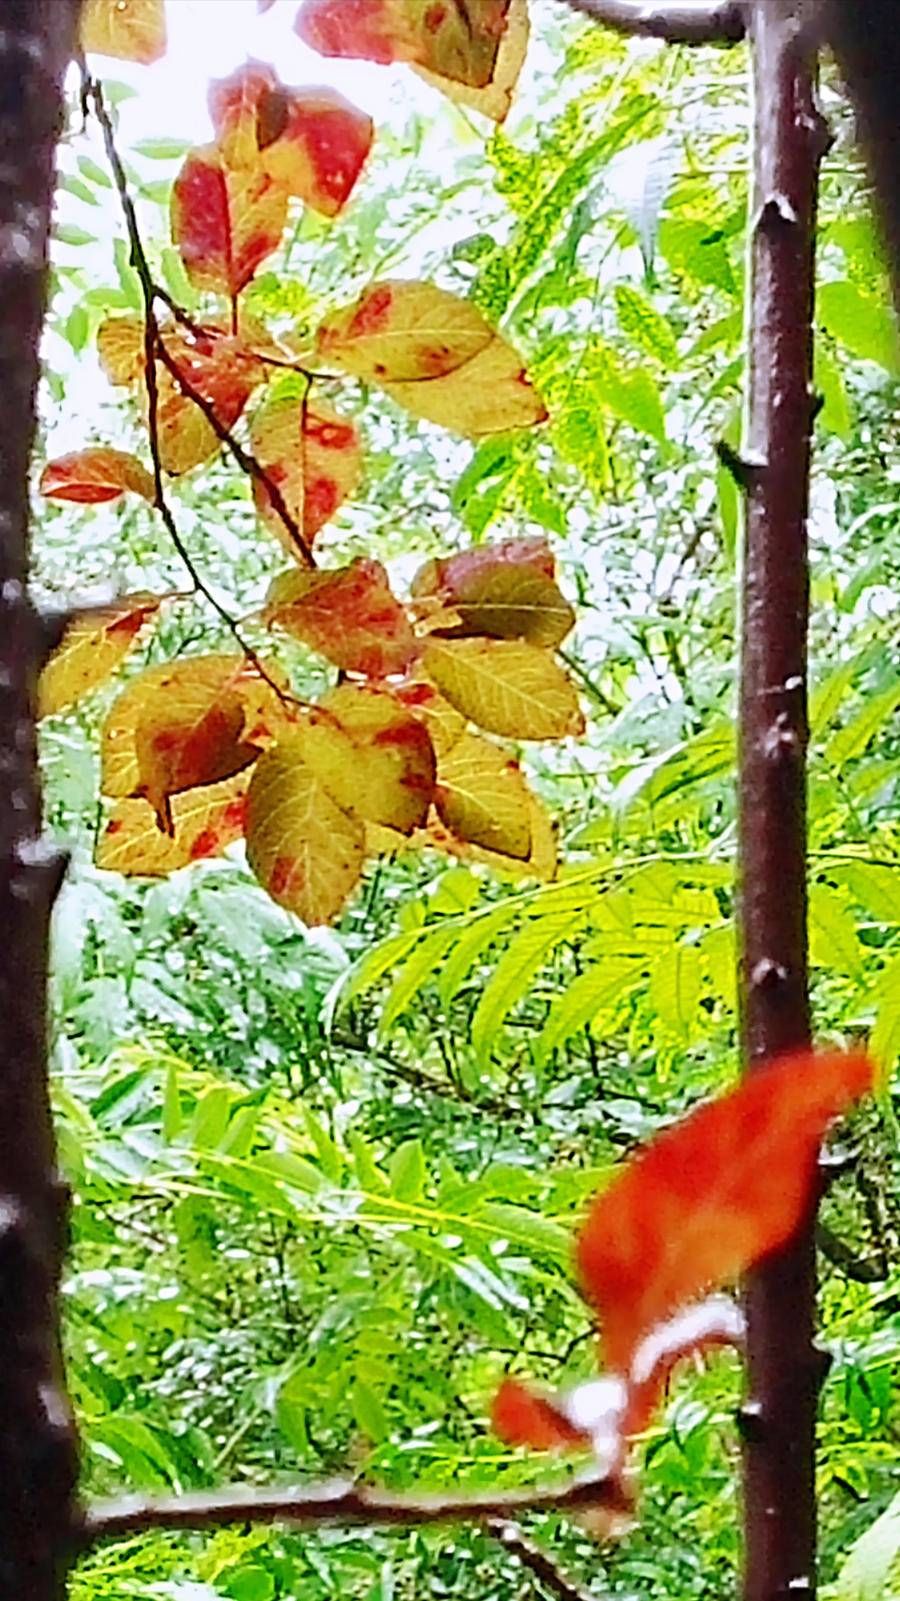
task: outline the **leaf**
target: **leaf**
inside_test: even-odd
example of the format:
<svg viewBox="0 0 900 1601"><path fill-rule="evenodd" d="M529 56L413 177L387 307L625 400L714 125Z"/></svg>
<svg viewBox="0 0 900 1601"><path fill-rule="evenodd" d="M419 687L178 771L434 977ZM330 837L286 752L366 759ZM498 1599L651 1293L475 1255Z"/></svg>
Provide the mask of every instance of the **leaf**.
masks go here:
<svg viewBox="0 0 900 1601"><path fill-rule="evenodd" d="M195 861L221 854L225 847L242 836L244 831L248 774L243 772L223 782L176 796L171 805L173 830L171 836L160 832L152 806L142 799L124 799L115 805L99 837L95 852L96 867L129 876L165 876Z"/></svg>
<svg viewBox="0 0 900 1601"><path fill-rule="evenodd" d="M348 566L339 569L283 573L274 579L268 592L264 616L269 624L276 624L322 655L342 670L377 679L403 671L416 656L417 647L406 613L390 590L387 573L380 563L361 557Z"/></svg>
<svg viewBox="0 0 900 1601"><path fill-rule="evenodd" d="M427 728L436 754L439 758L451 750L465 731L466 720L437 690L433 685L424 680L412 680L397 686L394 691L396 696Z"/></svg>
<svg viewBox="0 0 900 1601"><path fill-rule="evenodd" d="M527 0L510 0L504 32L501 37L490 84L482 88L471 87L420 66L413 69L423 80L456 103L476 111L498 123L503 123L510 110L513 94L526 58L529 35Z"/></svg>
<svg viewBox="0 0 900 1601"><path fill-rule="evenodd" d="M676 368L680 359L676 340L670 322L653 306L651 302L630 284L621 283L616 285L614 292L619 323L623 331L640 349L667 367Z"/></svg>
<svg viewBox="0 0 900 1601"><path fill-rule="evenodd" d="M546 917L526 921L513 938L491 977L483 989L472 1020L471 1035L477 1062L482 1069L488 1065L500 1028L513 1007L524 999L551 952L575 932L577 924L568 914L559 918Z"/></svg>
<svg viewBox="0 0 900 1601"><path fill-rule="evenodd" d="M84 0L80 23L80 41L82 50L148 65L160 59L166 51L167 41L164 0Z"/></svg>
<svg viewBox="0 0 900 1601"><path fill-rule="evenodd" d="M138 494L151 503L155 500L154 479L134 455L108 447L91 447L59 457L44 466L39 483L39 492L49 499L86 504L99 504L116 500L127 490Z"/></svg>
<svg viewBox="0 0 900 1601"><path fill-rule="evenodd" d="M145 784L137 747L138 732L143 724L145 732L161 725L167 714L178 731L177 743L179 747L193 728L201 729L213 708L221 701L237 697L243 709L243 727L239 730L240 740L259 748L268 743L287 721L288 714L274 690L242 655L219 654L188 657L150 667L127 685L109 711L101 733L101 790L112 798L139 795ZM278 669L266 664L270 677L282 688L284 680Z"/></svg>
<svg viewBox="0 0 900 1601"><path fill-rule="evenodd" d="M435 756L427 730L393 695L368 686L343 684L328 693L310 713L298 733L298 745L308 766L337 805L367 821L408 835L424 823L435 788Z"/></svg>
<svg viewBox="0 0 900 1601"><path fill-rule="evenodd" d="M447 700L467 718L489 732L517 739L556 739L583 733L584 724L574 687L550 654L528 643L478 638L447 641L427 638L421 651L424 669Z"/></svg>
<svg viewBox="0 0 900 1601"><path fill-rule="evenodd" d="M450 637L482 635L503 639L520 639L539 646L553 647L561 642L574 625L575 614L555 582L555 562L544 539L521 539L485 546L427 563L413 579L412 594L420 601L430 600L450 614L444 620L441 610L426 620L431 631Z"/></svg>
<svg viewBox="0 0 900 1601"><path fill-rule="evenodd" d="M38 692L38 717L59 714L106 681L130 652L146 622L158 612L163 597L142 593L122 597L110 606L75 614L67 626L62 639L41 673Z"/></svg>
<svg viewBox="0 0 900 1601"><path fill-rule="evenodd" d="M890 1595L896 1592L888 1588L892 1573L900 1557L900 1494L896 1494L885 1510L854 1543L838 1574L830 1593L834 1601L883 1601L889 1601Z"/></svg>
<svg viewBox="0 0 900 1601"><path fill-rule="evenodd" d="M787 1242L802 1218L815 1184L819 1144L829 1123L873 1085L873 1064L861 1053L808 1052L787 1056L749 1074L735 1089L700 1108L656 1138L627 1163L594 1202L577 1241L577 1265L583 1291L600 1316L606 1361L613 1370L627 1375L641 1341L668 1318L712 1286L733 1278Z"/></svg>
<svg viewBox="0 0 900 1601"><path fill-rule="evenodd" d="M829 334L855 356L875 363L891 373L898 371L898 340L896 323L888 305L863 292L855 283L848 280L821 284L817 290L816 305L817 319Z"/></svg>
<svg viewBox="0 0 900 1601"><path fill-rule="evenodd" d="M335 216L347 202L370 151L373 137L373 120L330 87L295 89L282 84L273 66L249 61L225 79L213 81L208 92L209 108L223 161L232 169L243 167L261 171L286 191L324 215Z"/></svg>
<svg viewBox="0 0 900 1601"><path fill-rule="evenodd" d="M870 1036L870 1049L881 1070L883 1081L887 1082L900 1055L900 956L895 955L886 964L879 975L875 990L876 1020Z"/></svg>
<svg viewBox="0 0 900 1601"><path fill-rule="evenodd" d="M287 191L260 169L228 168L214 144L190 152L173 185L171 219L173 241L179 249L189 279L196 288L221 293L233 301L255 274L262 262L278 248L287 218Z"/></svg>
<svg viewBox="0 0 900 1601"><path fill-rule="evenodd" d="M142 376L144 368L144 328L142 320L135 316L108 318L97 330L97 348L100 365L111 384L124 385L135 381Z"/></svg>
<svg viewBox="0 0 900 1601"><path fill-rule="evenodd" d="M821 399L819 421L822 427L844 440L848 440L852 432L852 418L846 389L840 367L824 340L820 339L816 341L815 354L814 386Z"/></svg>
<svg viewBox="0 0 900 1601"><path fill-rule="evenodd" d="M528 799L531 836L531 846L528 856L523 860L479 845L461 838L445 826L435 812L428 820L428 842L435 847L463 861L477 863L489 868L502 878L515 880L530 879L549 881L555 877L557 869L556 830L544 806L530 793Z"/></svg>
<svg viewBox="0 0 900 1601"><path fill-rule="evenodd" d="M422 1200L425 1191L426 1169L424 1154L421 1141L417 1139L410 1139L403 1142L392 1155L389 1165L391 1193L398 1200L417 1202Z"/></svg>
<svg viewBox="0 0 900 1601"><path fill-rule="evenodd" d="M357 486L361 473L361 452L358 432L353 422L341 416L322 400L304 404L304 397L288 391L269 398L254 415L249 432L253 454L280 491L286 506L309 544ZM292 555L297 555L291 536L271 501L265 484L254 481L254 500L261 518Z"/></svg>
<svg viewBox="0 0 900 1601"><path fill-rule="evenodd" d="M303 741L292 735L261 757L255 769L248 796L246 835L248 864L273 899L302 918L309 927L334 921L359 879L365 858L365 835L362 823L336 804L303 759Z"/></svg>
<svg viewBox="0 0 900 1601"><path fill-rule="evenodd" d="M444 377L420 382L384 383L385 392L413 415L474 439L500 432L535 426L547 420L548 412L540 396L531 383L516 351L500 335L495 335L488 346L469 361Z"/></svg>
<svg viewBox="0 0 900 1601"><path fill-rule="evenodd" d="M370 285L353 305L332 315L318 330L317 347L321 358L368 382L428 381L455 371L489 346L495 336L492 328L475 305L430 283L388 280Z"/></svg>
<svg viewBox="0 0 900 1601"><path fill-rule="evenodd" d="M529 857L532 843L530 797L528 787L518 764L506 753L478 735L465 733L439 761L434 804L442 821L459 839L523 860Z"/></svg>
<svg viewBox="0 0 900 1601"><path fill-rule="evenodd" d="M160 827L170 833L174 832L169 797L186 790L215 783L243 770L255 760L259 751L242 740L245 715L240 696L231 689L210 698L201 680L198 696L185 674L176 687L172 683L145 703L134 729L134 747L139 776L136 793L144 796L154 808Z"/></svg>
<svg viewBox="0 0 900 1601"><path fill-rule="evenodd" d="M342 0L303 0L294 26L304 43L324 56L359 58L385 64L402 61L424 67L457 83L483 88L491 82L511 0L480 0L476 8L461 0Z"/></svg>

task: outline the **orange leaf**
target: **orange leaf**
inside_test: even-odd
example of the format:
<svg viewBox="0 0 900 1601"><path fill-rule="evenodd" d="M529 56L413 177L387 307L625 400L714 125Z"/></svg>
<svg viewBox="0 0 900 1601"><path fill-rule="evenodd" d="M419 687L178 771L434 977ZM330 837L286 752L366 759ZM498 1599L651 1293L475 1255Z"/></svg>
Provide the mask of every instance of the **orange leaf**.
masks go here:
<svg viewBox="0 0 900 1601"><path fill-rule="evenodd" d="M182 681L180 696L173 696L168 690L148 700L135 726L135 753L139 775L138 793L146 797L154 809L162 829L174 833L169 797L196 787L210 785L240 772L257 758L258 748L243 742L244 709L238 694L230 690L209 701L204 694L189 696Z"/></svg>
<svg viewBox="0 0 900 1601"><path fill-rule="evenodd" d="M299 744L304 760L332 798L346 810L371 823L408 835L425 821L435 784L435 757L427 729L389 693L367 685L342 684L323 697L299 730Z"/></svg>
<svg viewBox="0 0 900 1601"><path fill-rule="evenodd" d="M217 147L210 145L190 151L173 186L171 216L172 234L191 282L199 289L210 290L234 299L254 275L261 263L278 248L287 218L287 191L260 168L233 168L226 166Z"/></svg>
<svg viewBox="0 0 900 1601"><path fill-rule="evenodd" d="M267 595L265 617L323 655L340 669L372 678L382 678L403 671L415 657L417 647L406 613L389 588L388 574L380 563L361 557L348 566L335 570L285 572L274 579Z"/></svg>
<svg viewBox="0 0 900 1601"><path fill-rule="evenodd" d="M80 23L80 41L83 50L143 64L151 64L164 55L167 43L164 0L84 0Z"/></svg>
<svg viewBox="0 0 900 1601"><path fill-rule="evenodd" d="M61 641L41 673L38 694L38 715L42 717L63 711L104 682L127 656L145 623L158 612L162 597L139 593L124 597L109 606L76 614L68 625Z"/></svg>
<svg viewBox="0 0 900 1601"><path fill-rule="evenodd" d="M412 62L459 83L481 88L491 82L511 0L480 0L476 7L463 0L303 0L295 25L302 41L323 55L366 59L384 64L399 61Z"/></svg>
<svg viewBox="0 0 900 1601"><path fill-rule="evenodd" d="M47 498L74 503L93 504L111 502L128 490L136 493L152 503L155 497L154 480L135 455L108 447L93 447L61 456L44 466L38 489Z"/></svg>
<svg viewBox="0 0 900 1601"><path fill-rule="evenodd" d="M450 637L481 635L503 639L519 639L550 648L559 644L574 624L575 614L555 583L555 563L544 538L512 540L479 547L427 563L413 578L412 592L416 599L430 603L430 609L424 608L428 630Z"/></svg>
<svg viewBox="0 0 900 1601"><path fill-rule="evenodd" d="M474 304L427 282L387 280L370 285L353 305L333 314L320 328L317 336L320 355L357 377L370 382L428 381L451 373L485 350L495 337L494 330Z"/></svg>
<svg viewBox="0 0 900 1601"><path fill-rule="evenodd" d="M336 215L346 203L372 146L373 120L329 87L293 88L282 85L273 67L250 61L226 79L212 83L209 93L209 105L221 156L230 168L247 167L262 171L286 191L325 215Z"/></svg>
<svg viewBox="0 0 900 1601"><path fill-rule="evenodd" d="M280 492L288 510L310 544L357 485L361 471L361 451L356 426L320 400L303 406L303 398L292 385L264 402L253 418L249 432L254 456ZM271 501L265 483L254 482L254 499L261 518L291 554L297 555L291 536Z"/></svg>
<svg viewBox="0 0 900 1601"><path fill-rule="evenodd" d="M152 806L144 799L124 799L115 805L99 837L95 852L95 862L98 867L128 876L165 876L197 860L218 855L244 833L248 775L245 771L220 783L175 796L171 804L173 832L170 836L160 831Z"/></svg>
<svg viewBox="0 0 900 1601"><path fill-rule="evenodd" d="M600 1314L606 1362L617 1371L628 1375L642 1339L710 1287L739 1275L788 1241L807 1210L815 1181L818 1148L829 1122L873 1085L873 1065L863 1053L805 1052L784 1057L748 1076L731 1092L705 1105L655 1139L627 1164L592 1206L577 1243L577 1265L584 1293Z"/></svg>

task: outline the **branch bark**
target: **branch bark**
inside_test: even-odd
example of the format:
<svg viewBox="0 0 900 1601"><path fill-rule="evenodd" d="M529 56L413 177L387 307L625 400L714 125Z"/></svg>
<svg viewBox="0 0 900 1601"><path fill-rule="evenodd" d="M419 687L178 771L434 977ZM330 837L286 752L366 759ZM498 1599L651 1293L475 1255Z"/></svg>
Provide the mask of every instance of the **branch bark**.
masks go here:
<svg viewBox="0 0 900 1601"><path fill-rule="evenodd" d="M0 929L4 951L0 981L0 1352L0 1594L36 1601L56 1601L62 1590L61 1558L67 1544L77 1466L74 1432L63 1388L56 1302L68 1198L57 1180L48 1099L45 1028L48 925L53 902L65 869L65 858L42 843L33 693L43 646L43 627L26 594L28 559L28 473L33 441L56 147L62 120L62 79L73 48L79 0L4 0L0 33Z"/></svg>
<svg viewBox="0 0 900 1601"><path fill-rule="evenodd" d="M744 6L740 0L651 0L595 0L566 0L570 8L601 24L631 36L655 38L673 44L733 44L743 39L746 29Z"/></svg>
<svg viewBox="0 0 900 1601"><path fill-rule="evenodd" d="M755 141L751 247L749 383L740 724L740 912L742 1031L747 1070L809 1042L806 906L806 812L808 556L806 529L812 412L812 327L817 173L828 140L814 100L815 41L802 5L755 0L750 15L755 97ZM743 1411L745 1450L745 1601L786 1601L800 1585L812 1592L816 1535L814 1467L815 1416L823 1363L813 1344L815 1308L815 1208L792 1244L751 1274L746 1289L749 1400Z"/></svg>

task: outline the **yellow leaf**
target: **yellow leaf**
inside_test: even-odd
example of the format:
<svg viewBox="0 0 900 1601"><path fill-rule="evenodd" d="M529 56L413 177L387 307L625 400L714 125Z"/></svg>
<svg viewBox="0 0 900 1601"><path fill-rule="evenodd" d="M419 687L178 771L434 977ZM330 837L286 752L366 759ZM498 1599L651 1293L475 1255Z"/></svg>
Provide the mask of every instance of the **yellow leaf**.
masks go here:
<svg viewBox="0 0 900 1601"><path fill-rule="evenodd" d="M133 316L107 318L97 330L97 350L101 368L112 385L124 385L136 381L142 374L144 367L144 325L140 318Z"/></svg>
<svg viewBox="0 0 900 1601"><path fill-rule="evenodd" d="M139 773L139 791L151 804L162 828L173 833L170 797L199 786L208 786L241 771L256 759L259 750L241 740L245 717L240 697L231 689L206 702L185 694L182 682L180 695L171 693L171 685L146 703L135 726L134 747Z"/></svg>
<svg viewBox="0 0 900 1601"><path fill-rule="evenodd" d="M417 382L383 382L384 391L413 415L473 438L533 426L547 420L548 413L540 396L533 387L517 353L500 335L494 335L490 343L469 360L445 376Z"/></svg>
<svg viewBox="0 0 900 1601"><path fill-rule="evenodd" d="M244 709L244 725L240 735L246 743L260 748L279 732L288 719L288 712L269 683L258 675L243 655L224 654L189 657L155 665L131 681L113 704L103 726L101 737L101 790L112 798L139 795L144 783L137 748L138 727L145 718L152 724L168 714L182 730L201 726L211 709L227 695L237 695ZM278 670L265 663L268 674L282 687L284 680Z"/></svg>
<svg viewBox="0 0 900 1601"><path fill-rule="evenodd" d="M458 838L505 855L524 860L531 854L531 815L529 790L518 764L508 754L478 735L467 733L442 757L438 768L435 807L442 821Z"/></svg>
<svg viewBox="0 0 900 1601"><path fill-rule="evenodd" d="M455 102L481 113L497 123L503 123L510 109L513 93L526 57L529 35L527 0L511 0L504 31L500 41L491 81L482 88L469 86L417 65L412 69L427 83Z"/></svg>
<svg viewBox="0 0 900 1601"><path fill-rule="evenodd" d="M486 849L460 838L444 825L435 811L429 818L427 841L440 850L461 860L486 866L501 877L515 881L530 879L546 882L555 879L557 867L556 829L545 808L533 795L529 795L529 810L531 834L531 849L528 858L523 860Z"/></svg>
<svg viewBox="0 0 900 1601"><path fill-rule="evenodd" d="M413 579L412 592L419 602L431 602L432 609L423 608L427 630L452 636L485 635L496 638L520 639L549 648L559 644L574 625L575 614L555 583L555 562L544 539L520 539L482 546L427 563Z"/></svg>
<svg viewBox="0 0 900 1601"><path fill-rule="evenodd" d="M423 643L422 661L424 668L443 695L465 717L487 731L515 739L558 739L584 732L584 722L574 687L551 655L533 645L512 641L476 638L444 641L431 637Z"/></svg>
<svg viewBox="0 0 900 1601"><path fill-rule="evenodd" d="M40 717L57 714L75 703L106 680L125 658L136 641L143 626L158 610L162 597L138 593L122 598L110 606L76 615L67 627L62 640L41 673L38 692L38 713Z"/></svg>
<svg viewBox="0 0 900 1601"><path fill-rule="evenodd" d="M344 684L327 694L309 715L298 734L304 760L337 804L368 822L408 835L424 822L434 792L436 759L426 727L391 694L365 685Z"/></svg>
<svg viewBox="0 0 900 1601"><path fill-rule="evenodd" d="M426 727L436 754L439 758L451 749L465 732L466 720L437 690L434 685L423 679L415 679L404 682L395 692L397 697Z"/></svg>
<svg viewBox="0 0 900 1601"><path fill-rule="evenodd" d="M279 490L288 510L309 544L358 484L361 471L361 451L356 426L321 400L306 404L295 394L281 394L265 402L254 415L250 428L251 447L255 458ZM278 511L273 507L265 484L254 483L254 499L261 517L292 557L298 555L294 542Z"/></svg>
<svg viewBox="0 0 900 1601"><path fill-rule="evenodd" d="M83 50L143 64L152 64L164 55L167 43L164 0L84 0L80 24L80 41Z"/></svg>
<svg viewBox="0 0 900 1601"><path fill-rule="evenodd" d="M299 915L308 926L330 923L337 917L358 880L365 860L365 833L363 824L335 803L303 759L303 744L294 734L263 755L255 768L248 796L246 836L248 864L274 900Z"/></svg>
<svg viewBox="0 0 900 1601"><path fill-rule="evenodd" d="M318 330L318 348L321 358L368 382L430 381L455 370L486 348L495 336L492 328L475 305L430 283L390 280L370 285L354 305L334 314Z"/></svg>
<svg viewBox="0 0 900 1601"><path fill-rule="evenodd" d="M249 774L245 771L220 783L192 790L175 797L171 804L173 831L171 837L160 831L153 808L144 799L123 799L115 805L98 840L95 852L95 862L98 867L128 876L164 876L197 860L221 854L225 847L243 835Z"/></svg>

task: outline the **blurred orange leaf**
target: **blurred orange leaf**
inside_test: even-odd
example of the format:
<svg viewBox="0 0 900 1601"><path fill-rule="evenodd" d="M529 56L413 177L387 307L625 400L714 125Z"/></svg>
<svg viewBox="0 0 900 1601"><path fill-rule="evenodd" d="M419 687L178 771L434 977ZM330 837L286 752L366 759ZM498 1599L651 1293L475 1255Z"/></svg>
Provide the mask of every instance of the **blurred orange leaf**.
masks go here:
<svg viewBox="0 0 900 1601"><path fill-rule="evenodd" d="M135 492L152 503L156 497L153 477L134 455L108 447L91 447L54 459L43 468L38 488L46 498L75 503L96 504L114 501L126 491Z"/></svg>
<svg viewBox="0 0 900 1601"><path fill-rule="evenodd" d="M513 93L526 57L529 35L527 0L510 0L504 31L501 38L490 82L482 87L469 86L419 65L413 69L424 81L455 102L478 112L496 122L503 123L510 110Z"/></svg>
<svg viewBox="0 0 900 1601"><path fill-rule="evenodd" d="M164 0L84 0L80 21L80 42L83 50L142 64L151 64L163 56L167 45L166 22Z"/></svg>
<svg viewBox="0 0 900 1601"><path fill-rule="evenodd" d="M265 617L325 657L340 669L372 678L382 678L403 671L415 657L417 646L406 613L391 591L384 566L367 558L359 558L348 566L334 570L284 572L273 580L267 596Z"/></svg>
<svg viewBox="0 0 900 1601"><path fill-rule="evenodd" d="M402 61L422 66L457 83L483 88L491 82L511 0L482 0L474 7L465 0L302 0L295 26L303 42L325 56L361 58L384 64Z"/></svg>

